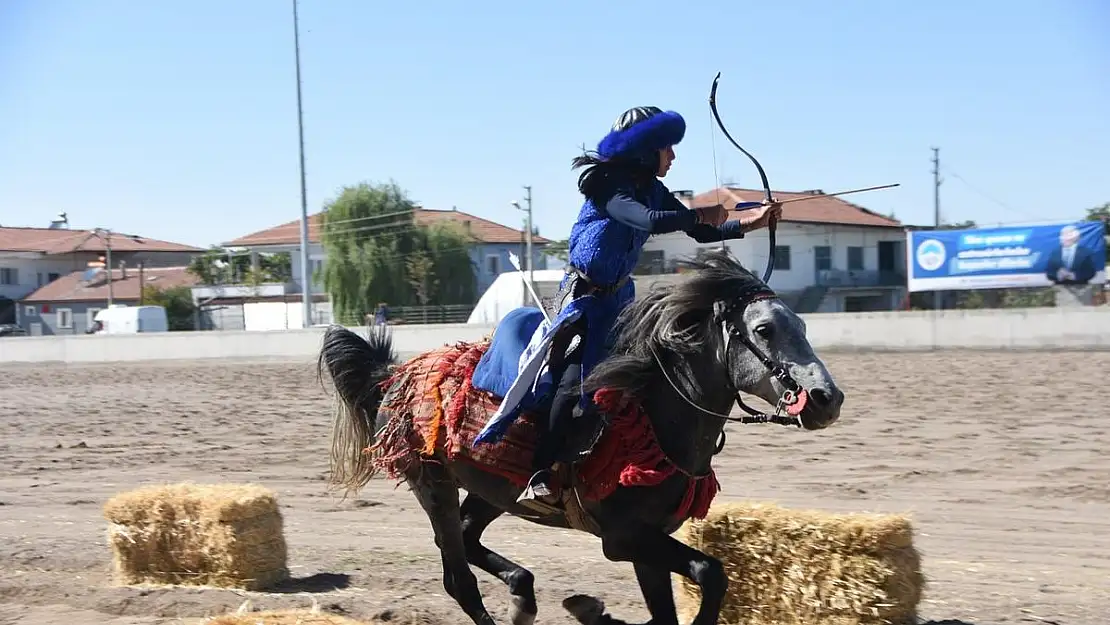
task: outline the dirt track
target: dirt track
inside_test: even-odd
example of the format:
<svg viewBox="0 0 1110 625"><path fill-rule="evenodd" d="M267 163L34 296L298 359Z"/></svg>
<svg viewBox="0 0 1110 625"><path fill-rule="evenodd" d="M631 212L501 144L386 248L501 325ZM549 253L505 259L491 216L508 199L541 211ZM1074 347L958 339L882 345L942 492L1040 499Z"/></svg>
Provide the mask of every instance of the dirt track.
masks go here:
<svg viewBox="0 0 1110 625"><path fill-rule="evenodd" d="M235 608L249 595L256 607L306 606L313 600L357 617L417 611L457 624L466 619L442 590L438 558L425 517L410 493L378 479L356 500L341 503L324 492L330 403L315 381L311 363L202 363L0 368L0 623L51 625L125 625L182 623ZM1110 353L1040 353L829 355L826 362L848 396L843 420L831 430L814 434L772 427L730 426L729 446L716 463L725 499L776 499L784 504L842 510L912 511L930 585L923 608L925 618L988 625L1016 622L1103 625L1110 614L1110 417L1102 387ZM107 586L109 557L99 505L113 494L146 482L186 480L202 481L259 481L281 496L295 584L286 593L260 595L208 589L126 590ZM581 592L600 595L619 617L647 619L630 567L605 562L594 538L502 518L487 531L487 544L531 568L537 577L541 623L571 623L558 606L562 597ZM507 601L503 585L478 571L490 612L503 616Z"/></svg>

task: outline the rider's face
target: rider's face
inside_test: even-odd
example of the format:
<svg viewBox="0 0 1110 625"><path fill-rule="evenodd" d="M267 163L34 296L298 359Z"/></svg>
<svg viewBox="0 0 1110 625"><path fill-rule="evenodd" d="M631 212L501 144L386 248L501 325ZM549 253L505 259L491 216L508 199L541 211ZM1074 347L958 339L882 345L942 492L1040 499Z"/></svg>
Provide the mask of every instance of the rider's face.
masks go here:
<svg viewBox="0 0 1110 625"><path fill-rule="evenodd" d="M656 175L661 178L666 176L675 158L675 154L672 146L667 146L669 147L659 150L659 168Z"/></svg>

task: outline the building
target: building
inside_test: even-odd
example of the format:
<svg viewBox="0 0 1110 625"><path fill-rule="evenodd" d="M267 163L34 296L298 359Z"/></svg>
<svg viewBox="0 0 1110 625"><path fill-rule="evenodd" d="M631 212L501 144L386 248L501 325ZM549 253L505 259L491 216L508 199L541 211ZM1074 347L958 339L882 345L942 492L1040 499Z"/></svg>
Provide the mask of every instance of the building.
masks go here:
<svg viewBox="0 0 1110 625"><path fill-rule="evenodd" d="M474 237L475 242L469 253L477 281L477 293L483 293L501 273L513 270L508 253L513 252L525 263L524 232L459 210L437 210L418 208L414 216L416 223L426 225L448 222L459 224ZM301 293L300 221L296 220L223 243L228 248L245 248L254 253L291 252L294 293ZM320 213L309 216L309 251L310 275L317 277L326 257L319 235ZM544 269L544 249L551 241L535 234L533 240L534 269ZM321 280L313 279L312 292L322 294L326 292Z"/></svg>
<svg viewBox="0 0 1110 625"><path fill-rule="evenodd" d="M83 334L91 329L96 313L110 305L140 305L142 287L156 287L160 289L194 285L199 280L184 267L129 268L125 266L113 272L111 281L104 269L89 269L71 272L52 281L20 300L20 325L32 336L47 335Z"/></svg>
<svg viewBox="0 0 1110 625"><path fill-rule="evenodd" d="M75 230L64 227L39 228L23 227L0 227L0 325L11 323L21 325L17 302L38 289L64 276L87 269L91 263L105 262L110 254L113 267L136 268L140 263L149 268L185 265L204 250L187 245L99 230ZM54 224L68 223L62 220Z"/></svg>
<svg viewBox="0 0 1110 625"><path fill-rule="evenodd" d="M775 198L783 200L807 196L819 196L813 199L783 205L783 218L776 229L775 266L769 285L797 312L845 312L898 309L906 297L905 227L897 220L871 211L838 197L824 197L820 190L800 192L774 192ZM721 244L700 244L681 232L651 237L645 246L638 274L666 274L675 272L678 259L694 257L702 250L719 249ZM760 202L764 197L765 191L725 186L696 195L690 191L678 191L674 194L689 207L722 205L729 208L741 202ZM728 248L746 267L761 275L766 265L769 251L768 231L759 230L739 240L727 242Z"/></svg>

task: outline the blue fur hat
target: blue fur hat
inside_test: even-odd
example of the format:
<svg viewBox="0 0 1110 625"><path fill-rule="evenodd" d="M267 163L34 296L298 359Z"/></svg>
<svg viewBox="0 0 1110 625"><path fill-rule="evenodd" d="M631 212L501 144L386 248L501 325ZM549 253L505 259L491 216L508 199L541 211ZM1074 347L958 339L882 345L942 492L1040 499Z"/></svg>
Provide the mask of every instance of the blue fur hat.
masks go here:
<svg viewBox="0 0 1110 625"><path fill-rule="evenodd" d="M601 159L608 160L620 156L644 156L661 149L678 144L682 141L686 128L685 120L679 113L672 111L660 111L654 107L646 107L630 110L623 114L614 127L598 144L597 153ZM641 117L640 121L626 122L636 117Z"/></svg>

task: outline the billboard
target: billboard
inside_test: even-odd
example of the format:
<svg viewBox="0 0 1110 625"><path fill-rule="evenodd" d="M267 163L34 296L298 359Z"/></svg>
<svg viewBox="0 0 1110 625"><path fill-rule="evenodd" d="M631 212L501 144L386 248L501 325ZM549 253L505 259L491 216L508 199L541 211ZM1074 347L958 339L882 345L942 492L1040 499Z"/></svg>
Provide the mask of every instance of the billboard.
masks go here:
<svg viewBox="0 0 1110 625"><path fill-rule="evenodd" d="M1081 284L1105 282L1106 248L1104 223L1083 221L1031 226L1020 226L955 230L907 231L907 245L908 291L964 290L1048 286L1056 284Z"/></svg>

